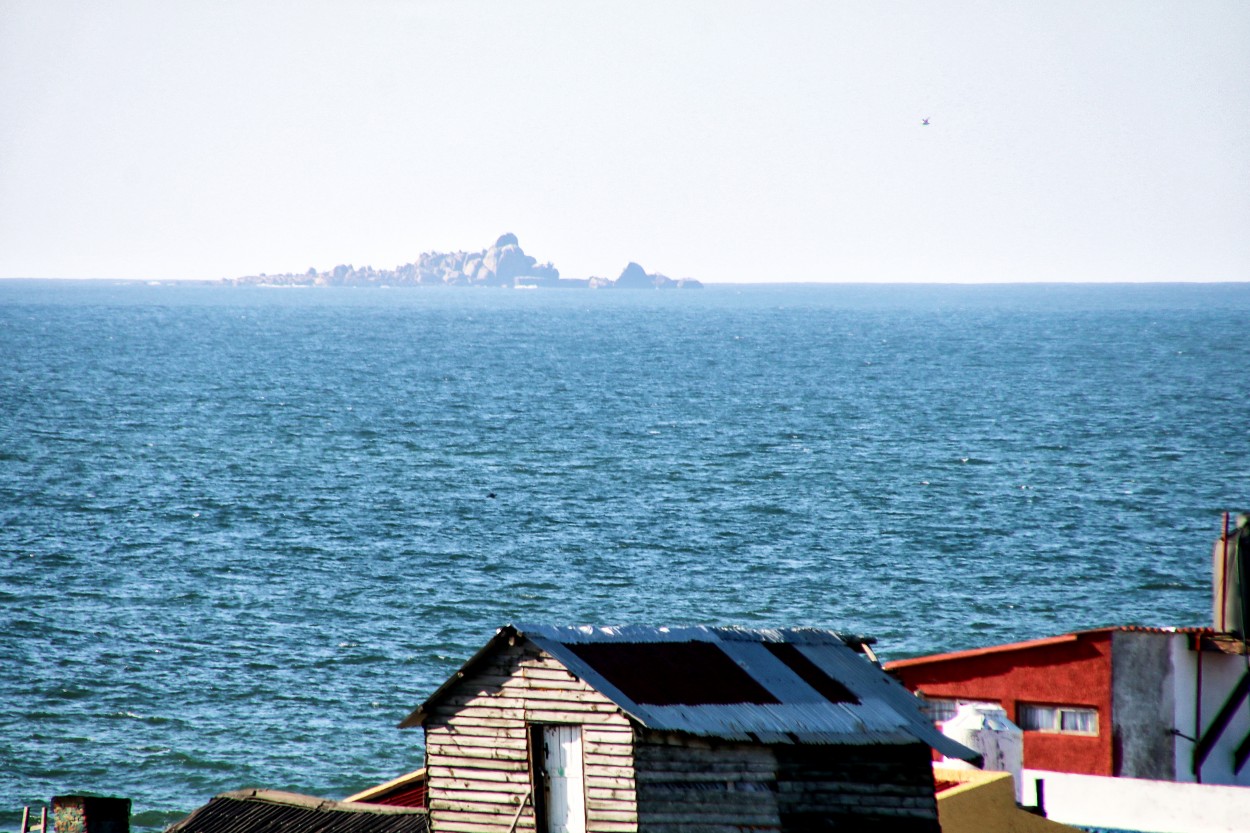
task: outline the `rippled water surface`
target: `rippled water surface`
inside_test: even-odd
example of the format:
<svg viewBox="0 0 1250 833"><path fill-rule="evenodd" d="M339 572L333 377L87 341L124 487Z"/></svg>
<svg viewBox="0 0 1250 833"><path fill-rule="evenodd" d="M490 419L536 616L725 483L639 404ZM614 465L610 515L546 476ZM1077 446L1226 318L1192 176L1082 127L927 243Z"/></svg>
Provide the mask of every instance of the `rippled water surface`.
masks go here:
<svg viewBox="0 0 1250 833"><path fill-rule="evenodd" d="M134 798L137 826L160 827L224 790L260 786L340 797L422 765L421 735L394 725L505 622L818 625L875 635L885 658L1029 638L1108 624L1207 624L1210 546L1222 512L1250 506L1248 391L1250 286L712 287L700 292L265 289L0 282L0 824L16 826L21 806L84 790Z"/></svg>

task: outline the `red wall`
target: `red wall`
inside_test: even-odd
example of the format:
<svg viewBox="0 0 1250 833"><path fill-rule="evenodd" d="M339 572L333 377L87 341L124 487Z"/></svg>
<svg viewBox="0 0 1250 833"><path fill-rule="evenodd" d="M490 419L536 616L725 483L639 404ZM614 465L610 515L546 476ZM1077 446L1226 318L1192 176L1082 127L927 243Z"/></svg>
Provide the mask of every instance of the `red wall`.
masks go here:
<svg viewBox="0 0 1250 833"><path fill-rule="evenodd" d="M913 659L885 665L908 689L934 697L975 699L1000 702L1014 722L1018 702L1091 707L1098 709L1099 734L1095 737L1028 731L1024 734L1024 767L1093 775L1114 775L1112 748L1111 683L1111 631L1077 634L1073 641L1030 646L1026 644L1001 651L985 653L974 652L945 659Z"/></svg>
<svg viewBox="0 0 1250 833"><path fill-rule="evenodd" d="M426 784L422 783L418 786L411 786L405 789L371 800L370 803L392 806L421 808L428 807L428 793Z"/></svg>

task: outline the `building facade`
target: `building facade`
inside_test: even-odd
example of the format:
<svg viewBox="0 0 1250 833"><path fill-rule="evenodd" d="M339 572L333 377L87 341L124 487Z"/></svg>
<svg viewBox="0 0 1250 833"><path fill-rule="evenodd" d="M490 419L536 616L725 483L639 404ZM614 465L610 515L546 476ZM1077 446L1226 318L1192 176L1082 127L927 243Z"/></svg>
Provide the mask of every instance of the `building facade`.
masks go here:
<svg viewBox="0 0 1250 833"><path fill-rule="evenodd" d="M1208 629L1115 627L1073 633L1051 638L890 662L885 665L909 690L922 694L939 725L958 702L986 702L1000 705L1024 732L1024 765L1026 769L1171 781L1250 785L1250 671L1242 640Z"/></svg>

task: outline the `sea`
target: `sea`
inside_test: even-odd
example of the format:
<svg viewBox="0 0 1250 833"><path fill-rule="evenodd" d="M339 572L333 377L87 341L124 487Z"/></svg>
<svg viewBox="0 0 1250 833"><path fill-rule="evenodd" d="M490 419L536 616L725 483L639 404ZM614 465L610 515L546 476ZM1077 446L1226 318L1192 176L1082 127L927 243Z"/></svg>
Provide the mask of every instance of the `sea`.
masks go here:
<svg viewBox="0 0 1250 833"><path fill-rule="evenodd" d="M75 792L132 798L135 829L161 829L223 791L256 786L340 798L422 766L422 734L396 725L506 623L815 626L874 636L882 659L1010 642L1109 625L1191 626L1210 623L1211 548L1225 513L1250 510L1250 284L712 285L701 291L282 288L91 281L0 281L0 827L16 828L23 807Z"/></svg>

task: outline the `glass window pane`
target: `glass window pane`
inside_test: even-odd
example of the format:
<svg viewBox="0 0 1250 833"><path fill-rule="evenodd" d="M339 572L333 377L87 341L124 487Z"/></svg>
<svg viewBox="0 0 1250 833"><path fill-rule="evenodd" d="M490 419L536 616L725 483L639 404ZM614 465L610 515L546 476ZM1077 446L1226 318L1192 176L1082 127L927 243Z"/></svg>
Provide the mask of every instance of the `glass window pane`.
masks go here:
<svg viewBox="0 0 1250 833"><path fill-rule="evenodd" d="M952 718L956 713L956 702L953 700L937 699L926 699L924 702L924 708L930 719L935 722L943 722Z"/></svg>
<svg viewBox="0 0 1250 833"><path fill-rule="evenodd" d="M1021 729L1030 730L1052 731L1056 728L1055 724L1056 720L1055 710L1053 707L1039 706L1031 704L1019 704L1017 711L1017 722Z"/></svg>
<svg viewBox="0 0 1250 833"><path fill-rule="evenodd" d="M1075 710L1063 709L1061 713L1061 722L1060 727L1061 731L1088 733L1097 733L1096 711L1091 710Z"/></svg>

